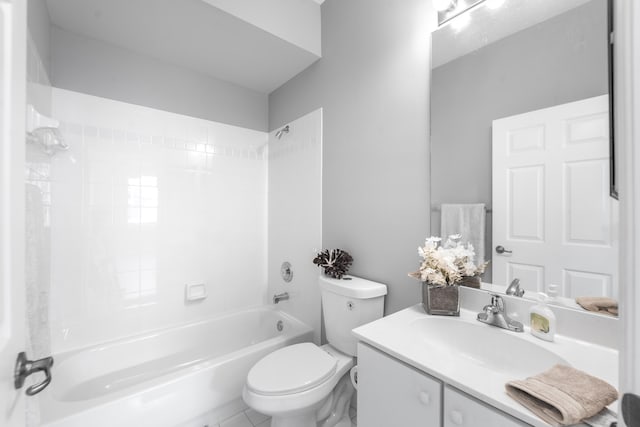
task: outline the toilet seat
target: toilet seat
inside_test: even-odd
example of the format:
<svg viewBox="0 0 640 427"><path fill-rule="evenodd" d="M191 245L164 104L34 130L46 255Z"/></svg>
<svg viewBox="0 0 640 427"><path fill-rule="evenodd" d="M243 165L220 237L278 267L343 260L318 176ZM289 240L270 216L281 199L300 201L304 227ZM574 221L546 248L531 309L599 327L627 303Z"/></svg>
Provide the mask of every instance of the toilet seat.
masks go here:
<svg viewBox="0 0 640 427"><path fill-rule="evenodd" d="M246 386L254 393L267 396L279 396L298 393L314 388L330 379L336 372L338 362L336 358L321 348L311 343L301 343L282 348L268 355L255 364L248 374Z"/></svg>

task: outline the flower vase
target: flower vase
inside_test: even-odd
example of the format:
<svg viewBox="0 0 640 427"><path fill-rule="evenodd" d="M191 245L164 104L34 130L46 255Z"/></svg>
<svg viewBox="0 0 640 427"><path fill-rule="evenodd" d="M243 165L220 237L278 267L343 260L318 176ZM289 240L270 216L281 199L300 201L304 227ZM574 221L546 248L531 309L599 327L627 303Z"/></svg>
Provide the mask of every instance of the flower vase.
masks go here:
<svg viewBox="0 0 640 427"><path fill-rule="evenodd" d="M434 315L455 316L459 316L460 312L459 299L459 287L456 285L449 286L441 285L436 285L426 282L422 282L422 293L423 307L427 314Z"/></svg>
<svg viewBox="0 0 640 427"><path fill-rule="evenodd" d="M463 276L460 282L459 283L460 286L464 286L476 289L480 289L481 287L481 280L480 276Z"/></svg>

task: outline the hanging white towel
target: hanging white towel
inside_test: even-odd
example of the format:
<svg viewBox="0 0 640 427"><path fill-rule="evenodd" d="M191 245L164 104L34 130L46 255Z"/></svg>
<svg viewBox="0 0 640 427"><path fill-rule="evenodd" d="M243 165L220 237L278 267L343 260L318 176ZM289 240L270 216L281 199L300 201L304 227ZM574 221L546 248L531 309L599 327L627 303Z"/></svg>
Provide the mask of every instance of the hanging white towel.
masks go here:
<svg viewBox="0 0 640 427"><path fill-rule="evenodd" d="M485 204L480 203L478 204L441 204L441 236L444 242L449 235L456 234L462 234L461 243L471 243L474 248L476 255L476 264L484 263L485 259L484 255L485 249L485 233L486 213Z"/></svg>

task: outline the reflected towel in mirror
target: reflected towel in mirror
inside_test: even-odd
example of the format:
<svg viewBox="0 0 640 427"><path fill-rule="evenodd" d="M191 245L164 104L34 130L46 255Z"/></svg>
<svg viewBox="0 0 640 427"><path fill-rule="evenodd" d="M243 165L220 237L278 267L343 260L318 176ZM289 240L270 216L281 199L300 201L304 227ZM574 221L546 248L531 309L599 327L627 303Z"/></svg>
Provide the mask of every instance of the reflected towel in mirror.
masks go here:
<svg viewBox="0 0 640 427"><path fill-rule="evenodd" d="M441 204L441 235L443 238L455 234L461 234L462 238L461 243L471 243L474 248L476 256L475 264L482 264L485 260L485 240L486 218L486 207L482 202L477 204Z"/></svg>
<svg viewBox="0 0 640 427"><path fill-rule="evenodd" d="M602 296L590 297L585 296L576 298L576 303L586 310L602 314L613 316L618 316L618 302L611 298Z"/></svg>

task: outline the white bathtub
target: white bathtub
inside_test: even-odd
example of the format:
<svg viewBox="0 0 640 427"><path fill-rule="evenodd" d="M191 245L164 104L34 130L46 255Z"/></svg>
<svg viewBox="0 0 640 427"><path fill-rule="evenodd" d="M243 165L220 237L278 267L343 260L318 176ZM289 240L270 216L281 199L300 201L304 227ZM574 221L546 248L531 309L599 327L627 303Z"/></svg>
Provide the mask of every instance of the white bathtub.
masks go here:
<svg viewBox="0 0 640 427"><path fill-rule="evenodd" d="M272 308L266 307L245 310L196 323L146 334L54 356L53 382L40 396L40 410L43 427L101 427L176 426L239 401L246 376L250 368L261 358L278 348L295 343L313 340L312 329L298 320Z"/></svg>

